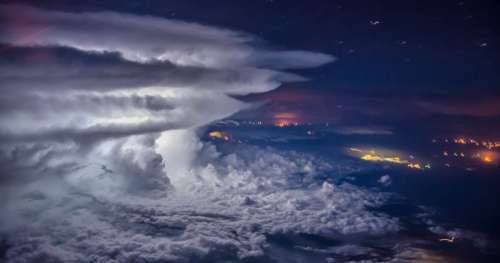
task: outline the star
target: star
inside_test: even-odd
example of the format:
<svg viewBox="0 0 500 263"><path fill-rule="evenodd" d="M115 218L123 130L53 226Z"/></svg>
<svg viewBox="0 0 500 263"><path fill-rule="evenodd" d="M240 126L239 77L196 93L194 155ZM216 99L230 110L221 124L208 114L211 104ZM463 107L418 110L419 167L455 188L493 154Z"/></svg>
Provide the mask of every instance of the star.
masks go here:
<svg viewBox="0 0 500 263"><path fill-rule="evenodd" d="M369 22L372 26L376 26L382 23L381 21L377 20L370 20Z"/></svg>

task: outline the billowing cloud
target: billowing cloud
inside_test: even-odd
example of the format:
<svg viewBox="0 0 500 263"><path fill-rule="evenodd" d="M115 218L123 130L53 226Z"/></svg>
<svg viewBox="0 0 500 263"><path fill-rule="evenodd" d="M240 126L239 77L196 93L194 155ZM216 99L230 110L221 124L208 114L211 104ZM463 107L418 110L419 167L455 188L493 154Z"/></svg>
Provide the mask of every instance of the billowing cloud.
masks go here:
<svg viewBox="0 0 500 263"><path fill-rule="evenodd" d="M332 56L304 51L275 50L258 48L253 43L258 40L249 34L220 28L154 17L105 12L75 13L48 11L26 6L0 5L1 31L0 82L2 82L0 101L0 141L2 164L2 181L15 178L32 177L32 173L59 173L64 175L91 165L95 169L90 172L94 177L110 169L125 176L124 182L134 186L139 185L134 178L151 177L155 183L161 175L166 178L165 172L182 163L184 170L188 169L194 153L187 146L190 139L169 131L198 128L251 106L230 96L271 90L284 81L303 81L301 76L275 70L280 69L317 66L332 61ZM170 140L169 135L180 149L165 145Z"/></svg>
<svg viewBox="0 0 500 263"><path fill-rule="evenodd" d="M153 199L131 194L114 196L114 192L121 186L119 169L130 169L122 163L115 163L118 167L108 166L107 171L95 166L88 166L78 171L64 183L69 185L58 191L43 192L45 180L37 180L11 197L17 200L4 211L17 218L9 224L25 226L14 235L9 236L10 248L7 252L7 259L13 262L39 260L122 262L127 261L162 261L193 262L208 257L226 257L230 258L263 257L269 245L267 239L268 235L288 233L305 233L323 236L334 236L338 238L359 235L376 237L380 235L397 231L400 227L398 220L368 209L382 205L388 196L380 193L375 193L347 184L338 185L317 179L324 173L335 169L331 164L314 156L291 152L283 152L244 145L227 153L217 151L213 145L208 144L198 149L198 163L191 172L198 176L173 178L177 186L182 185L181 190ZM104 174L98 179L90 179L89 174L97 173ZM362 253L357 250L352 251L342 250L345 254ZM55 181L61 183L55 179L49 184L57 189Z"/></svg>

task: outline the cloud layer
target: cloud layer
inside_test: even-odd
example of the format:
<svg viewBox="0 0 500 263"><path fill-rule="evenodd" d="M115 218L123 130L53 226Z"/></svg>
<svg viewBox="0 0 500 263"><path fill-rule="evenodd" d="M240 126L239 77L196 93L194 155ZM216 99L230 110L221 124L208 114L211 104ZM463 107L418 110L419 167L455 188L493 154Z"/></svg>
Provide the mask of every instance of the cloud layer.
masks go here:
<svg viewBox="0 0 500 263"><path fill-rule="evenodd" d="M218 152L213 145L207 144L199 149L198 161L191 172L197 175L197 181L186 178L180 191L154 200L147 197L128 194L111 194L119 185L119 174L102 172L100 179L92 179L87 176L102 169L89 166L73 172L73 176L64 181L52 180L49 185L60 191L43 192L45 180L37 180L13 196L17 201L7 208L8 214L17 218L12 224L24 227L9 235L10 248L7 253L7 259L13 262L58 260L84 262L165 261L190 262L213 256L227 256L231 258L262 257L268 248L267 235L286 233L302 233L337 237L355 235L376 236L396 231L400 228L397 220L380 213L370 212L368 208L380 206L387 199L386 195L361 189L348 184L337 185L318 179L324 173L330 173L334 169L330 164L315 157L294 152L285 152L248 146L244 146L245 150L232 149L235 153ZM62 183L68 187L56 187Z"/></svg>

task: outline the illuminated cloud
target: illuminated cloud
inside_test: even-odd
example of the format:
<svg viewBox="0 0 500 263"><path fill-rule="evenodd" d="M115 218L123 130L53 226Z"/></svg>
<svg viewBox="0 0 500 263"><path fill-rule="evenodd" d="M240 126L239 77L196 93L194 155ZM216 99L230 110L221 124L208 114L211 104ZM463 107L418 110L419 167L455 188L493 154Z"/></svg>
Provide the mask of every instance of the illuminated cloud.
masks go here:
<svg viewBox="0 0 500 263"><path fill-rule="evenodd" d="M1 13L7 24L7 34L2 34L0 40L17 45L27 46L40 45L48 45L67 46L86 51L107 52L119 52L126 60L143 62L152 61L166 61L185 66L199 66L211 68L256 67L275 68L301 68L314 67L333 61L332 57L324 54L298 50L292 51L286 50L282 51L260 50L251 45L258 38L246 33L193 23L148 16L142 16L109 12L83 13L69 13L43 10L25 6L1 6Z"/></svg>
<svg viewBox="0 0 500 263"><path fill-rule="evenodd" d="M1 5L0 10L1 19L5 22L0 39L4 43L0 65L3 94L0 103L4 110L0 120L3 128L0 132L4 137L19 136L33 138L38 134L42 136L67 138L81 135L112 136L123 136L159 132L172 129L197 127L228 116L248 106L225 95L268 91L279 86L282 81L301 81L301 77L271 69L315 67L332 61L332 56L304 51L267 50L255 48L252 43L258 39L245 33L192 23L153 17L104 12L90 13L71 13L42 10L26 6L15 6ZM80 100L85 102L72 107L72 102Z"/></svg>
<svg viewBox="0 0 500 263"><path fill-rule="evenodd" d="M167 261L192 262L208 256L230 256L236 259L252 256L262 256L269 246L267 235L286 233L305 233L323 236L360 236L373 237L397 231L400 227L398 220L371 209L384 203L388 196L346 184L337 185L317 179L323 173L335 169L329 163L310 155L259 148L246 145L227 153L218 152L212 145L205 145L199 150L198 180L188 181L182 190L159 198L151 199L128 194L114 197L111 192L120 184L110 185L106 176L97 181L101 184L93 186L83 172L69 182L71 188L57 188L61 181L55 179L50 183L59 191L43 192L43 181L37 181L11 196L17 201L5 210L18 219L10 223L22 227L8 240L11 247L7 253L7 260L31 261L37 259L41 261L84 261L90 259L97 261ZM361 253L359 249L345 247L334 250L348 255ZM89 194L88 186L95 188ZM60 203L62 196L66 200ZM87 166L86 170L95 169Z"/></svg>
<svg viewBox="0 0 500 263"><path fill-rule="evenodd" d="M237 100L228 95L262 92L276 88L284 81L302 81L303 77L274 70L279 69L318 66L333 60L331 56L312 52L262 49L252 44L259 39L245 33L198 24L160 18L106 12L86 13L73 13L50 11L24 6L0 5L1 35L0 78L2 94L0 98L0 143L1 181L14 181L40 174L47 176L59 173L66 181L83 180L88 187L85 191L129 192L133 190L167 189L177 175L188 171L195 156L198 142L194 129L231 115L252 105ZM111 173L115 179L104 182L99 180L104 172L106 179Z"/></svg>

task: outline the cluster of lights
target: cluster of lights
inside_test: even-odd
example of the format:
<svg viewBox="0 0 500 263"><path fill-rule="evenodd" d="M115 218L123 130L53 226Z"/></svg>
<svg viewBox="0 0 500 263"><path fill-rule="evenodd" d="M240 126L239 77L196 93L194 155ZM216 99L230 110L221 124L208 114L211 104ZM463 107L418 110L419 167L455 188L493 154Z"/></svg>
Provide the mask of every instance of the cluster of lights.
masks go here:
<svg viewBox="0 0 500 263"><path fill-rule="evenodd" d="M221 126L238 126L242 125L247 126L268 126L268 125L282 128L285 127L308 126L312 126L314 124L310 122L301 122L296 119L286 118L282 118L284 119L277 118L272 121L252 120L239 121L231 120L227 120L216 123ZM324 125L325 127L329 127L330 123L325 123Z"/></svg>
<svg viewBox="0 0 500 263"><path fill-rule="evenodd" d="M418 162L411 161L403 159L399 156L393 155L386 156L380 153L378 153L374 150L367 151L356 148L350 148L351 152L357 153L357 154L361 160L376 162L386 162L390 163L406 165L408 168L420 170L426 169L430 169L431 165L428 163L424 165ZM409 159L415 159L411 154Z"/></svg>
<svg viewBox="0 0 500 263"><path fill-rule="evenodd" d="M471 154L469 157L473 159L479 160L483 162L488 164L493 163L497 158L498 154L492 151L484 150L486 151L482 151ZM463 159L467 157L467 155L462 152L454 152L452 153L445 150L444 152L443 150L443 156L447 157L451 156L456 158Z"/></svg>
<svg viewBox="0 0 500 263"><path fill-rule="evenodd" d="M490 150L496 149L500 149L500 142L498 141L480 140L482 141L471 138L459 137L458 138L452 139L444 139L445 144L446 143L453 143L463 145L473 145L477 147L481 146L486 148ZM439 142L435 139L431 141L434 143Z"/></svg>
<svg viewBox="0 0 500 263"><path fill-rule="evenodd" d="M442 151L442 155L445 157L453 157L457 159L463 159L468 158L480 161L486 164L492 164L496 163L499 158L498 150L500 150L500 142L496 141L486 140L477 140L473 138L462 137L458 137L453 139L444 139L442 142L449 144L454 144L458 145L471 146L475 148L481 148L468 154L461 151L455 151L451 152L447 150ZM435 139L431 141L434 143L438 143L438 140ZM447 162L446 166L451 167Z"/></svg>
<svg viewBox="0 0 500 263"><path fill-rule="evenodd" d="M264 124L263 121L248 121L248 124L251 125L255 126L259 126Z"/></svg>

